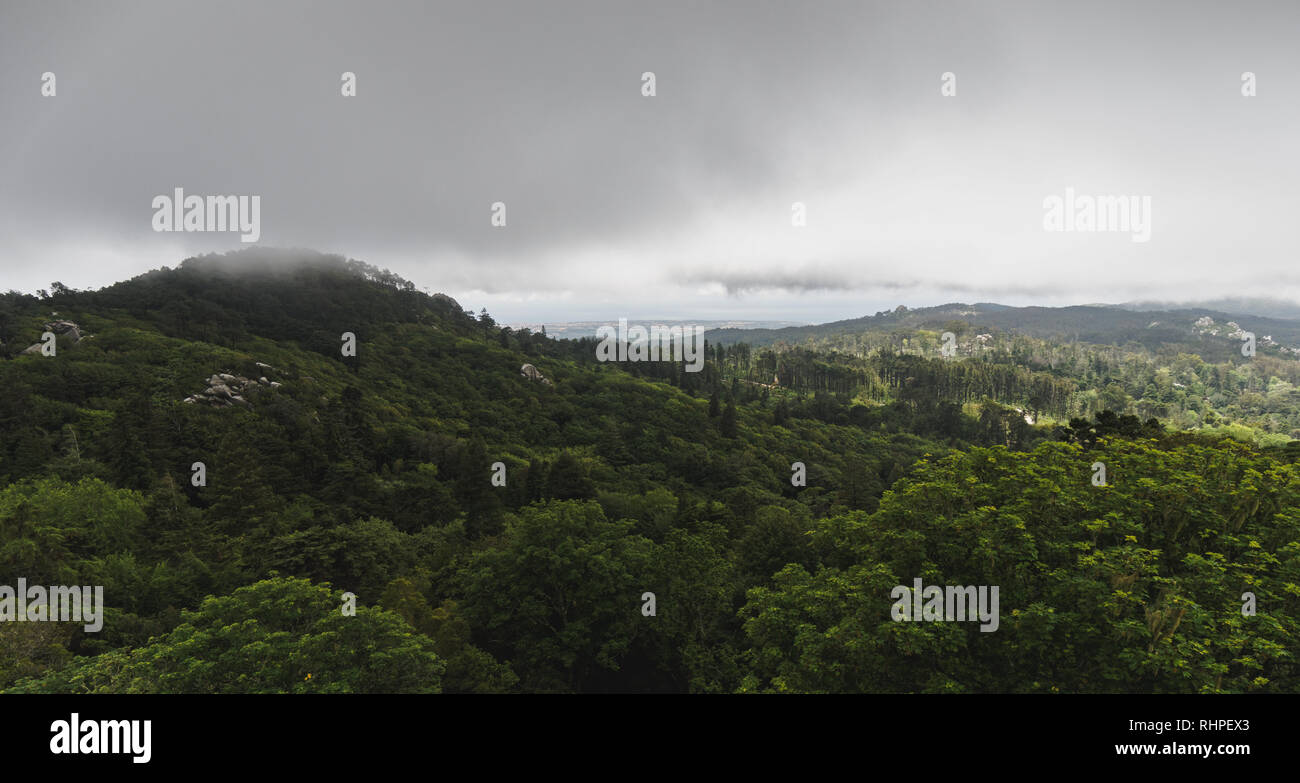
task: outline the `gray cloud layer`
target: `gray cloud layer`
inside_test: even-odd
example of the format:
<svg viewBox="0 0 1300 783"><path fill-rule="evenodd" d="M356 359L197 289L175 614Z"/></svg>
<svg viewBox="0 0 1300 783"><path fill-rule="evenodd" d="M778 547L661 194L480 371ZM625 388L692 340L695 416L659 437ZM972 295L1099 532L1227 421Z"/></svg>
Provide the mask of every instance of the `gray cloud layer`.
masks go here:
<svg viewBox="0 0 1300 783"><path fill-rule="evenodd" d="M963 297L1039 303L1300 292L1292 276L1300 104L1299 5L1185 3L609 2L339 3L33 3L8 1L0 9L0 227L7 240L0 287L95 286L197 253L239 246L231 235L154 233L150 200L179 186L191 193L261 195L263 244L313 247L363 258L510 320L569 320L631 316L828 318L859 315L906 296L912 305ZM1043 199L1070 186L1083 193L1151 195L1154 227L1149 244L1112 234L1049 234L1042 231ZM489 205L507 203L508 228L489 226ZM357 73L357 98L339 96L341 72ZM1241 97L1240 74L1257 72L1259 96ZM957 97L940 97L940 73L957 74ZM808 228L789 225L794 201L808 205ZM43 71L57 74L58 97L40 97ZM640 95L642 71L656 72L658 96Z"/></svg>

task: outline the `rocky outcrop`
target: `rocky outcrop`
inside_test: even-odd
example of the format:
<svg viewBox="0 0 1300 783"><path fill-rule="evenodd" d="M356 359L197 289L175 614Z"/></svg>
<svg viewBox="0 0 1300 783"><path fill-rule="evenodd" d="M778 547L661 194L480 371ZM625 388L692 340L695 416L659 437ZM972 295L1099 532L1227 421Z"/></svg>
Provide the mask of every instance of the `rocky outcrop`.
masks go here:
<svg viewBox="0 0 1300 783"><path fill-rule="evenodd" d="M546 378L534 365L525 363L520 370L520 375L531 381L539 382L547 386L552 385L550 380Z"/></svg>
<svg viewBox="0 0 1300 783"><path fill-rule="evenodd" d="M57 320L44 323L45 328L59 336L68 336L74 343L78 342L84 338L77 323L65 320Z"/></svg>
<svg viewBox="0 0 1300 783"><path fill-rule="evenodd" d="M82 335L79 325L74 322L66 320L56 320L43 323L44 330L54 334L57 338L66 338L64 343L76 344L92 335ZM27 355L41 353L43 343L38 342L23 350L20 354Z"/></svg>
<svg viewBox="0 0 1300 783"><path fill-rule="evenodd" d="M211 375L207 380L208 386L204 391L185 398L182 402L192 404L204 404L214 407L230 407L238 405L250 406L252 397L263 390L278 388L282 385L278 382L269 381L265 375L254 380L243 376L223 372ZM259 369L274 370L270 366L258 363Z"/></svg>

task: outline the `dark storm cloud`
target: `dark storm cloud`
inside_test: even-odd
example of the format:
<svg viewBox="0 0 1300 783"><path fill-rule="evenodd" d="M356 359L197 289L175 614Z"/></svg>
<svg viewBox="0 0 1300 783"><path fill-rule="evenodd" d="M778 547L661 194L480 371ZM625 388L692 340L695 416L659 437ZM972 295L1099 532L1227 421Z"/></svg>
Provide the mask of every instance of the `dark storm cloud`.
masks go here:
<svg viewBox="0 0 1300 783"><path fill-rule="evenodd" d="M720 285L729 295L737 296L762 292L789 292L802 294L825 292L844 293L867 290L890 293L923 291L928 292L943 291L951 294L984 296L1056 298L1069 294L1072 289L1069 285L988 284L984 285L969 285L959 281L927 280L912 278L867 278L849 273L838 267L801 267L796 269L749 272L721 273L702 271L688 278L688 282Z"/></svg>
<svg viewBox="0 0 1300 783"><path fill-rule="evenodd" d="M699 4L515 3L436 4L125 4L21 5L4 12L4 136L14 142L5 171L24 198L4 205L44 224L72 210L83 223L136 235L151 196L182 184L192 191L260 193L267 208L268 239L285 242L392 242L396 247L449 244L470 252L533 253L575 239L619 237L650 225L687 225L711 204L816 166L780 155L792 136L813 130L827 89L862 89L861 74L841 66L857 47L879 47L887 36L868 28L863 5L846 3L801 10L774 3L735 7ZM499 199L511 206L511 232L487 232L488 205ZM47 68L58 75L59 98L42 101L35 80ZM339 74L355 71L360 89L352 101L339 96ZM660 95L651 100L639 95L641 72L655 71Z"/></svg>

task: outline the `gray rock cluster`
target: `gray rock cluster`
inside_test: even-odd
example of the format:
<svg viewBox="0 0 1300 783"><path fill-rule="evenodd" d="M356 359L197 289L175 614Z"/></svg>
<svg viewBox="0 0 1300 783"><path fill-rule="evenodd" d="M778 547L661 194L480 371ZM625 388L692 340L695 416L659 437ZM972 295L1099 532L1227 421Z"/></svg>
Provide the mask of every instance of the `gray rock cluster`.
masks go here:
<svg viewBox="0 0 1300 783"><path fill-rule="evenodd" d="M265 375L255 379L228 373L216 373L207 378L208 387L205 391L185 398L182 402L192 404L200 403L216 407L229 407L237 405L251 405L250 398L264 389L281 387L279 382L269 381ZM268 365L257 363L257 367L265 372L274 370Z"/></svg>
<svg viewBox="0 0 1300 783"><path fill-rule="evenodd" d="M543 375L534 365L525 363L520 370L521 376L531 381L539 382L548 386L552 385L550 380L544 377Z"/></svg>
<svg viewBox="0 0 1300 783"><path fill-rule="evenodd" d="M68 338L73 345L91 335L83 335L76 323L65 320L55 320L43 323L44 330L55 334L56 338L61 337ZM21 354L40 354L42 347L42 343L38 342L23 350Z"/></svg>

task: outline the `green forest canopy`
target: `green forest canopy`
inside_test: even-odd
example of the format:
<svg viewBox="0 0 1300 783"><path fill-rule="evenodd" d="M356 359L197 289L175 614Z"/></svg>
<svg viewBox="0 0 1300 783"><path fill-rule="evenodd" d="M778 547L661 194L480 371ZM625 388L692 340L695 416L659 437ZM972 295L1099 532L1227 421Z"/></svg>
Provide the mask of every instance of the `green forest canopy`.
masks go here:
<svg viewBox="0 0 1300 783"><path fill-rule="evenodd" d="M103 584L108 608L100 634L67 623L0 623L0 688L20 692L497 692L501 691L1296 692L1300 611L1300 478L1289 434L1299 425L1294 361L1270 354L1249 362L1002 334L990 350L945 361L927 349L938 336L926 328L871 347L711 345L703 373L683 373L679 364L598 364L590 341L559 341L507 327L360 262L299 252L268 260L250 253L194 259L99 291L0 295L0 573L40 584ZM890 588L920 578L929 584L1000 585L1002 621L994 634L967 623L898 623L890 619ZM184 403L216 372L272 380L244 407ZM53 318L72 320L91 338L60 341L56 357L20 354ZM358 335L357 357L339 355L341 332ZM522 378L520 364L534 363L554 385ZM343 591L358 596L355 617L339 611ZM494 462L506 465L506 486L490 484ZM205 463L206 487L191 483L193 462ZM790 483L794 462L806 466L806 487ZM643 593L655 593L656 614L643 614ZM1105 486L1093 484L1095 462L1106 465ZM1242 614L1244 592L1255 596L1255 614Z"/></svg>

